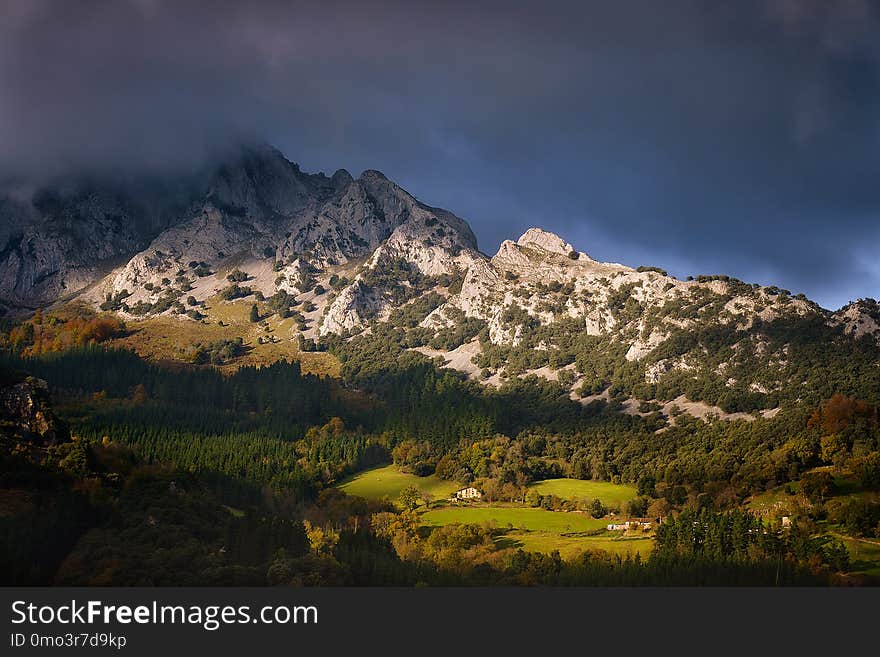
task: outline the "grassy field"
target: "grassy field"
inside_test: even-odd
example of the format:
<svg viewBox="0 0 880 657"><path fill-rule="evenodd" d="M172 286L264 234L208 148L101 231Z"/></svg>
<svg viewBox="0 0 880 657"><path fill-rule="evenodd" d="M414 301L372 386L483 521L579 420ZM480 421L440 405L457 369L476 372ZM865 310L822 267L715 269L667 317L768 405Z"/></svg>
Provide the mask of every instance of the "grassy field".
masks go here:
<svg viewBox="0 0 880 657"><path fill-rule="evenodd" d="M503 546L507 546L521 548L527 551L547 553L557 550L563 558L570 558L583 551L588 550L604 551L622 556L639 554L643 558L648 557L653 547L653 539L649 537L632 538L619 536L615 537L610 533L597 536L577 536L563 535L546 532L532 532L520 530L513 530L506 533L499 542Z"/></svg>
<svg viewBox="0 0 880 657"><path fill-rule="evenodd" d="M536 482L529 487L544 495L554 495L564 499L599 499L604 505L621 504L637 497L637 491L635 487L624 485L618 485L608 482L560 478Z"/></svg>
<svg viewBox="0 0 880 657"><path fill-rule="evenodd" d="M338 487L347 494L370 499L380 499L387 497L394 501L399 495L401 490L408 486L414 486L423 492L429 493L437 499L446 498L459 487L457 483L441 479L435 476L421 477L401 472L394 464L364 471L341 483Z"/></svg>
<svg viewBox="0 0 880 657"><path fill-rule="evenodd" d="M654 543L650 537L625 537L620 534L601 532L608 521L592 518L588 514L573 512L555 512L542 509L500 504L491 506L476 505L444 506L425 511L420 517L426 526L440 526L455 523L491 524L504 531L498 537L498 545L546 553L558 550L565 559L585 550L601 550L622 555L638 553L647 558ZM369 499L396 499L403 488L413 486L439 500L445 499L459 487L456 483L440 479L435 476L421 477L401 472L394 464L364 471L341 483L338 487L348 494ZM593 484L587 497L599 497L605 503L630 499L636 494L631 488L591 482L574 482ZM555 480L549 484L556 490L570 480ZM572 490L583 491L585 487L577 487Z"/></svg>
<svg viewBox="0 0 880 657"><path fill-rule="evenodd" d="M494 506L490 507L478 506L452 506L430 510L422 515L425 524L438 526L456 523L494 524L501 528L509 526L518 529L556 533L555 534L591 531L605 527L608 521L593 518L587 514L575 512L555 512L537 508L528 508L508 506Z"/></svg>
<svg viewBox="0 0 880 657"><path fill-rule="evenodd" d="M605 551L623 556L637 553L644 557L648 556L653 546L652 537L643 535L625 536L621 533L600 531L607 525L607 520L593 518L586 514L574 512L556 512L540 509L509 506L463 506L459 507L449 506L425 512L422 516L423 522L430 526L440 526L455 523L472 523L493 525L504 531L498 537L497 541L500 547L522 548L527 551L547 553L558 551L563 558L570 558L580 552L587 550Z"/></svg>
<svg viewBox="0 0 880 657"><path fill-rule="evenodd" d="M872 577L880 578L880 540L868 539L859 539L838 535L838 537L844 542L850 554L851 564L850 573L869 575Z"/></svg>
<svg viewBox="0 0 880 657"><path fill-rule="evenodd" d="M777 523L780 516L793 514L798 507L809 503L798 493L794 495L788 493L785 486L781 486L752 496L747 502L747 508L756 514L766 518L773 518ZM788 485L796 492L799 488L799 481Z"/></svg>
<svg viewBox="0 0 880 657"><path fill-rule="evenodd" d="M283 358L301 361L303 372L327 376L338 376L340 368L339 360L327 352L300 352L296 342L292 337L292 320L273 317L267 320L269 328L268 332L259 324L251 323L247 317L250 304L216 302L209 312L213 320L206 323L173 317L161 316L138 321L128 321L129 335L113 341L113 345L133 349L142 357L153 360L166 361L180 360L183 347L198 342L207 343L241 337L249 351L221 369L234 370L241 366L269 364ZM276 335L280 342L258 344L258 336L266 337ZM217 316L222 316L223 326L218 324Z"/></svg>

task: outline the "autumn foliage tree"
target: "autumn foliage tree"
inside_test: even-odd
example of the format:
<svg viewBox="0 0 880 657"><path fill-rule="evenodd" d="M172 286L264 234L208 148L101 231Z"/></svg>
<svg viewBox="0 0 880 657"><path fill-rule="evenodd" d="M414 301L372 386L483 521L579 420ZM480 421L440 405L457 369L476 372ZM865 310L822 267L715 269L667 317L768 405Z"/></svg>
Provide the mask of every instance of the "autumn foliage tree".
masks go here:
<svg viewBox="0 0 880 657"><path fill-rule="evenodd" d="M837 433L861 420L875 426L878 422L878 408L870 403L838 394L836 394L814 411L808 422L808 428L819 428L824 436Z"/></svg>
<svg viewBox="0 0 880 657"><path fill-rule="evenodd" d="M24 355L32 356L46 353L59 352L74 348L106 342L114 338L123 336L126 331L125 323L119 318L111 315L92 316L88 314L78 315L72 317L44 316L38 311L31 319L12 328L9 333L8 341L13 350Z"/></svg>

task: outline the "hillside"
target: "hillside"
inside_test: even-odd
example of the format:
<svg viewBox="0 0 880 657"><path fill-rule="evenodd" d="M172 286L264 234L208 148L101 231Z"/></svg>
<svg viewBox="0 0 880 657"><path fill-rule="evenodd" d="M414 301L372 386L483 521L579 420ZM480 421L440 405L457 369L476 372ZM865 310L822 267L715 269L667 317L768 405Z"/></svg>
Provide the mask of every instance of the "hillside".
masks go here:
<svg viewBox="0 0 880 657"><path fill-rule="evenodd" d="M7 197L0 204L6 221L0 251L0 302L14 315L41 306L63 318L65 312L112 313L125 321L127 332L113 338L150 359L192 361L207 347L238 341L245 345L218 365L257 364L295 357L316 372L339 375L341 357L351 373L373 366L362 358L372 339L463 372L468 377L492 388L530 374L561 385L575 401L615 400L624 413L745 419L776 414L785 404L816 403L836 392L880 400L880 309L874 300L861 300L833 313L788 290L749 284L721 275L681 281L659 269L598 262L553 234L533 227L515 241L505 240L492 258L480 253L468 224L450 212L425 205L376 171L365 171L357 180L341 169L331 177L304 173L272 147L255 145L201 172L172 180L60 182L36 192L28 202Z"/></svg>

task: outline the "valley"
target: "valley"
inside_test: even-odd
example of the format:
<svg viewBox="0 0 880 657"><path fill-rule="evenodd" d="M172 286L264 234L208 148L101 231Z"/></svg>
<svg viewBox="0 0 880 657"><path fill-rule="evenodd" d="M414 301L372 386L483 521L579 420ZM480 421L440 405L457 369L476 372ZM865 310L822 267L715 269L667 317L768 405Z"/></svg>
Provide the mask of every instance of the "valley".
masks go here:
<svg viewBox="0 0 880 657"><path fill-rule="evenodd" d="M0 515L9 582L34 584L567 585L877 584L880 525L880 308L874 299L859 299L833 312L792 291L717 274L677 278L656 267L600 262L549 231L533 227L486 255L465 220L417 199L377 171L307 174L275 149L260 144L243 147L225 161L174 181L175 192L111 180L51 185L27 201L5 198L0 209L10 219L0 237L1 369ZM83 239L102 245L91 258L81 252Z"/></svg>
<svg viewBox="0 0 880 657"><path fill-rule="evenodd" d="M643 530L621 531L608 531L605 526L621 516L622 503L635 498L637 493L633 487L600 482L566 479L557 479L537 482L528 488L542 495L553 495L576 503L586 509L596 499L613 510L604 517L594 518L585 510L554 511L518 503L504 502L495 503L487 500L461 502L448 499L460 485L443 481L434 476L420 477L402 472L393 465L363 471L338 487L348 494L374 500L397 501L405 488L412 487L420 493L423 502L416 508L421 523L427 527L457 524L477 524L490 529L498 546L519 548L549 554L557 550L566 559L585 551L598 550L622 555L638 553L647 557L652 547L652 533Z"/></svg>

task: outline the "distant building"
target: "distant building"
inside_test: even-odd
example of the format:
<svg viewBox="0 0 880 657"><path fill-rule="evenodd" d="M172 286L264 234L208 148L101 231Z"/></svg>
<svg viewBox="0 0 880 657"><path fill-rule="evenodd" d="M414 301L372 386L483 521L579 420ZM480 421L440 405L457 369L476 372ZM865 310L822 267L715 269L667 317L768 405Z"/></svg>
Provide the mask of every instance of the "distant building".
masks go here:
<svg viewBox="0 0 880 657"><path fill-rule="evenodd" d="M650 518L635 518L620 522L611 523L607 525L607 531L619 531L640 529L647 530L652 528L656 521L656 519Z"/></svg>
<svg viewBox="0 0 880 657"><path fill-rule="evenodd" d="M460 500L465 500L482 499L482 494L476 487L466 487L456 491L451 495L451 499Z"/></svg>

